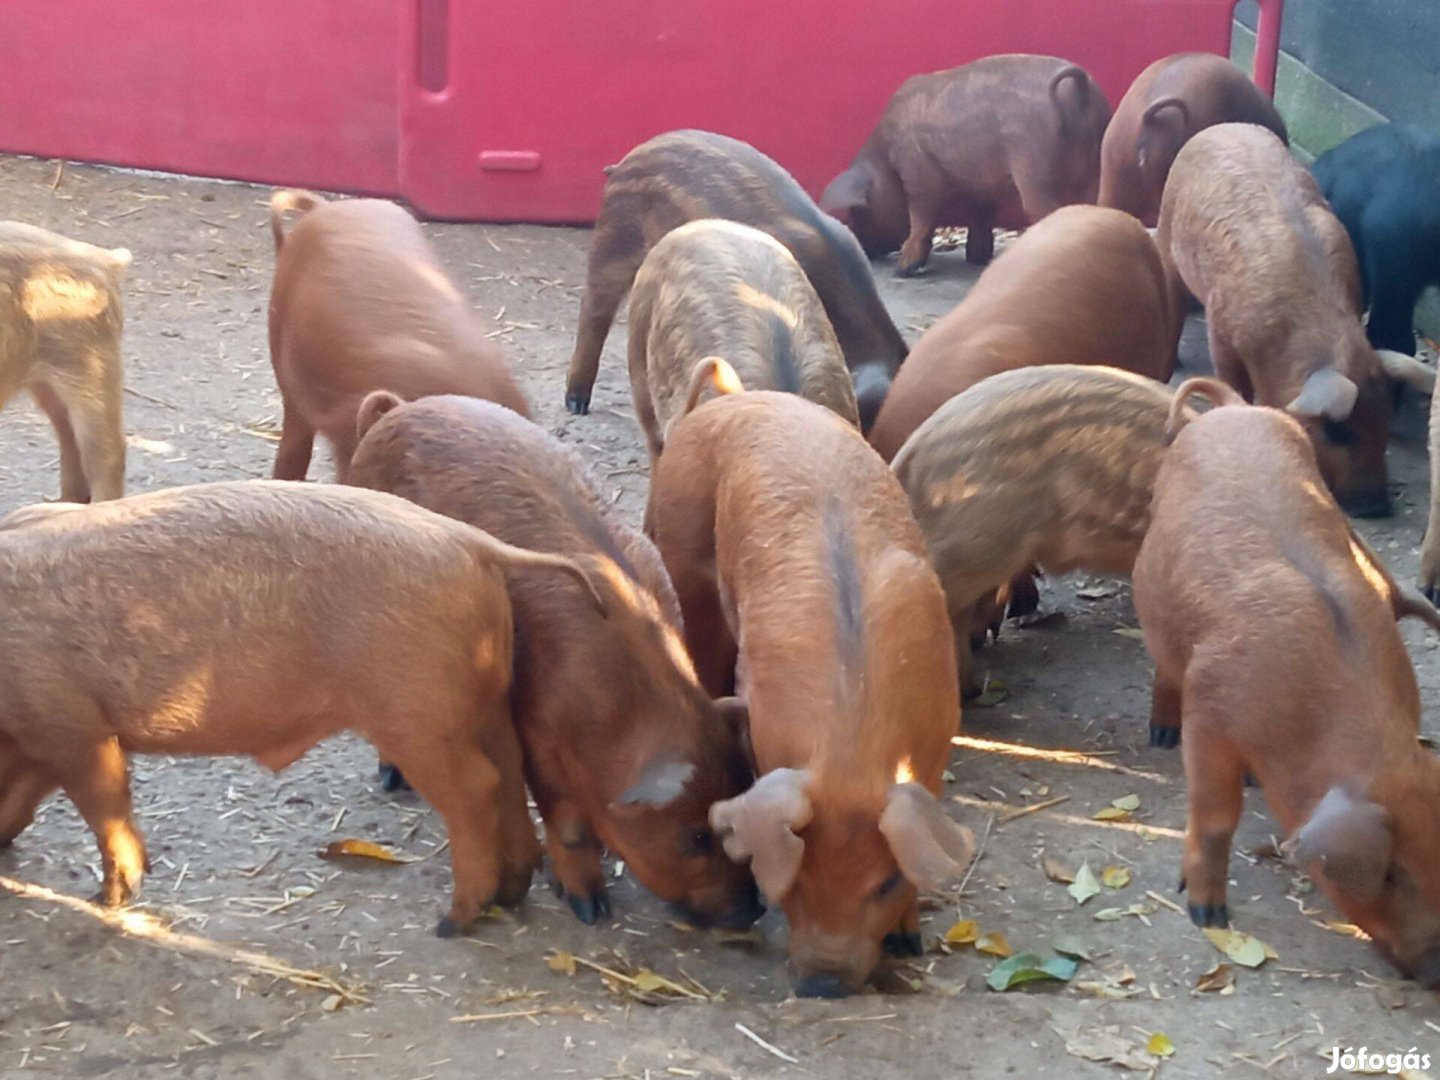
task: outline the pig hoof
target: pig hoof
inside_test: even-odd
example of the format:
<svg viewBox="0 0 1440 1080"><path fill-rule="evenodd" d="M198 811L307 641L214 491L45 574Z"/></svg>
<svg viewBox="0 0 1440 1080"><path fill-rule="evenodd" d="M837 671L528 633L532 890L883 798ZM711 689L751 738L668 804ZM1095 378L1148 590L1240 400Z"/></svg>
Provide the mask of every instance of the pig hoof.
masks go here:
<svg viewBox="0 0 1440 1080"><path fill-rule="evenodd" d="M1188 911L1192 923L1203 928L1210 927L1223 929L1228 928L1228 909L1226 904L1213 905L1209 904L1189 904Z"/></svg>
<svg viewBox="0 0 1440 1080"><path fill-rule="evenodd" d="M461 931L460 926L448 915L441 918L437 924L435 931L436 938L447 939L453 938L459 935Z"/></svg>
<svg viewBox="0 0 1440 1080"><path fill-rule="evenodd" d="M575 415L587 415L589 411L589 396L576 392L568 392L565 401L567 411Z"/></svg>
<svg viewBox="0 0 1440 1080"><path fill-rule="evenodd" d="M1440 582L1428 584L1423 586L1421 590L1426 599L1430 601L1432 605L1440 606Z"/></svg>
<svg viewBox="0 0 1440 1080"><path fill-rule="evenodd" d="M1181 728L1172 726L1152 725L1149 730L1149 746L1159 748L1174 749L1179 746L1181 739Z"/></svg>
<svg viewBox="0 0 1440 1080"><path fill-rule="evenodd" d="M886 935L882 944L886 953L893 957L919 957L924 955L924 949L923 940L919 932L907 931L897 931Z"/></svg>
<svg viewBox="0 0 1440 1080"><path fill-rule="evenodd" d="M897 265L895 273L898 278L912 278L921 274L924 269L924 263L906 264L902 263Z"/></svg>
<svg viewBox="0 0 1440 1080"><path fill-rule="evenodd" d="M593 925L601 918L608 919L612 913L610 902L603 889L599 889L587 896L567 894L567 902L578 919L586 925Z"/></svg>
<svg viewBox="0 0 1440 1080"><path fill-rule="evenodd" d="M400 790L414 790L397 767L389 762L381 762L378 769L378 778L381 789L385 792L394 792Z"/></svg>
<svg viewBox="0 0 1440 1080"><path fill-rule="evenodd" d="M1244 786L1248 788L1255 788L1259 786L1254 776L1250 772L1246 771L1244 775L1243 782Z"/></svg>

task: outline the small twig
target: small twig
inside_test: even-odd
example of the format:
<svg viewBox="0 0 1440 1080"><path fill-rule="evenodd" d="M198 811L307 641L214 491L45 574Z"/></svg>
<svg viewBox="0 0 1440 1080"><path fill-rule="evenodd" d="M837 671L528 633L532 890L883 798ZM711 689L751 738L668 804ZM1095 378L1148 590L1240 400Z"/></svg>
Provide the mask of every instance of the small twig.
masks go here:
<svg viewBox="0 0 1440 1080"><path fill-rule="evenodd" d="M799 1060L776 1047L762 1038L742 1023L736 1022L734 1027L742 1034L767 1052L784 1061L793 1064L799 1064Z"/></svg>
<svg viewBox="0 0 1440 1080"><path fill-rule="evenodd" d="M125 386L124 391L129 394L173 410L179 410L179 407L173 403L149 394L129 386Z"/></svg>
<svg viewBox="0 0 1440 1080"><path fill-rule="evenodd" d="M1046 801L1007 812L999 818L999 824L1003 825L1026 815L1050 808L1070 800L1070 795L1063 795Z"/></svg>
<svg viewBox="0 0 1440 1080"><path fill-rule="evenodd" d="M64 177L65 171L65 161L61 159L58 163L51 187L52 192L57 191Z"/></svg>
<svg viewBox="0 0 1440 1080"><path fill-rule="evenodd" d="M496 1013L460 1015L448 1018L453 1023L468 1023L520 1018L528 1018L546 1014L550 1010L542 1008L524 1010L514 1010Z"/></svg>
<svg viewBox="0 0 1440 1080"><path fill-rule="evenodd" d="M978 865L984 852L987 841L997 817L992 813L987 820L985 828L977 845L976 851L967 870L955 892L956 897L962 897L970 879Z"/></svg>
<svg viewBox="0 0 1440 1080"><path fill-rule="evenodd" d="M1178 914L1186 914L1185 910L1179 905L1171 900L1151 890L1147 890L1145 894L1148 898Z"/></svg>

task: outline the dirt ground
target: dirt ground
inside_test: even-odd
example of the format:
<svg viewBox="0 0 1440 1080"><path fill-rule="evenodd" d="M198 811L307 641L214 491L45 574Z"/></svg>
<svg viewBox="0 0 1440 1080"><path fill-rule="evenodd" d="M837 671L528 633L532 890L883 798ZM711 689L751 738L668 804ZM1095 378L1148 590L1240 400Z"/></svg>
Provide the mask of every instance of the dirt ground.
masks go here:
<svg viewBox="0 0 1440 1080"><path fill-rule="evenodd" d="M1362 941L1324 925L1339 916L1282 863L1245 854L1272 835L1261 798L1252 791L1231 871L1235 925L1272 946L1278 958L1238 973L1232 993L1195 993L1196 980L1223 958L1175 906L1185 796L1179 755L1146 747L1149 667L1124 583L1070 579L1046 584L1047 621L1007 632L982 658L1007 689L1003 701L967 708L946 794L984 843L964 893L937 900L926 913L927 956L882 972L882 989L836 1003L791 999L784 977L784 919L767 914L756 935L733 941L680 927L616 867L613 926L584 928L539 880L524 911L487 922L470 939L439 941L430 934L450 887L440 824L423 804L376 790L373 752L351 738L326 743L279 777L247 760L137 760L136 802L156 866L123 930L71 901L95 890L98 852L70 804L57 797L0 861L0 1075L247 1077L676 1076L1106 1076L1117 1067L1076 1057L1076 1032L1146 1068L1140 1049L1154 1032L1169 1036L1175 1053L1155 1066L1163 1077L1324 1075L1332 1046L1440 1053L1440 1012L1433 997L1396 979ZM280 408L264 340L271 259L263 189L74 167L0 158L0 214L135 253L126 291L129 490L268 474ZM587 232L533 227L427 226L454 275L498 325L542 425L580 448L624 512L638 522L645 484L644 454L629 403L622 328L611 337L589 418L566 415L561 393L579 300ZM984 982L996 959L964 944L943 952L937 940L960 917L1005 935L1016 950L1048 953L1057 937L1078 938L1091 957L1071 982L996 994ZM1400 515L1360 526L1403 578L1413 577L1427 494L1422 411L1408 404L1391 451ZM0 418L0 512L57 493L55 441L38 409L16 400ZM911 340L962 296L975 276L956 253L942 254L923 278L903 282L877 264L881 290ZM1080 904L1041 870L1042 854L1076 869L1124 868L1130 883ZM385 842L417 861L355 866L321 860L320 849L342 837ZM621 972L654 971L689 991L677 1000L648 1005L584 962ZM1426 702L1440 694L1437 639L1406 624ZM1205 368L1203 325L1192 319L1182 355L1189 370ZM1132 794L1139 804L1128 821L1095 820L1095 813ZM550 949L580 958L573 976L547 965ZM289 969L320 973L318 989ZM322 454L311 477L329 479Z"/></svg>

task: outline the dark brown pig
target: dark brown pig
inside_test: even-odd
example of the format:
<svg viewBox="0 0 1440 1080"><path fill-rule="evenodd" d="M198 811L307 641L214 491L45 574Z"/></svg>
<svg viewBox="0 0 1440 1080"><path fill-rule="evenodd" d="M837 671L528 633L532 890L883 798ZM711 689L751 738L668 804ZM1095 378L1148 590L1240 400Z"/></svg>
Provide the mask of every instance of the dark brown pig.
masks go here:
<svg viewBox="0 0 1440 1080"><path fill-rule="evenodd" d="M1102 91L1082 67L1050 56L996 55L950 70L910 77L899 89L852 165L831 182L821 197L821 207L846 221L871 256L901 249L896 273L906 277L919 271L929 258L934 230L942 226L967 226L966 258L982 266L994 255L994 228L1018 229L1034 223L1063 205L1095 202L1099 182L1100 146L1111 111Z"/></svg>
<svg viewBox="0 0 1440 1080"><path fill-rule="evenodd" d="M853 383L823 306L799 264L786 248L766 233L734 222L708 219L685 224L665 235L648 253L631 289L629 323L629 367L634 402L653 460L662 450L665 432L680 412L697 362L714 354L724 358L746 389L774 389L798 394L827 407L859 428Z"/></svg>
<svg viewBox="0 0 1440 1080"><path fill-rule="evenodd" d="M760 778L747 793L712 808L711 819L731 856L750 863L760 888L788 916L791 975L798 995L837 996L860 989L878 961L883 944L902 952L919 952L917 889L933 887L963 871L974 850L972 835L946 815L936 796L959 720L952 637L941 590L900 486L854 428L826 409L794 395L761 391L730 394L700 405L676 423L653 472L648 515L653 534L675 584L702 683L715 695L735 684L749 707L751 741Z"/></svg>
<svg viewBox="0 0 1440 1080"><path fill-rule="evenodd" d="M1163 437L1172 394L1162 383L1123 371L1099 366L1045 365L997 374L954 397L920 426L895 459L894 471L907 493L944 590L955 633L962 687L976 691L969 678L971 618L976 604L1034 565L1054 575L1080 569L1111 574L1129 574L1146 529L1152 485L1164 448Z"/></svg>
<svg viewBox="0 0 1440 1080"><path fill-rule="evenodd" d="M1003 371L1049 363L1107 364L1166 382L1174 370L1180 325L1170 316L1164 267L1147 231L1132 217L1115 210L1080 206L1061 209L1025 233L984 272L961 304L927 330L896 378L868 438L885 460L893 459L906 439L947 400L987 377Z"/></svg>
<svg viewBox="0 0 1440 1080"><path fill-rule="evenodd" d="M1156 240L1170 276L1173 308L1178 315L1187 290L1206 306L1210 355L1216 374L1249 401L1286 409L1302 422L1313 443L1321 472L1343 509L1357 516L1385 516L1391 512L1385 456L1393 405L1390 378L1419 383L1433 382L1433 372L1409 356L1375 353L1362 327L1358 270L1350 238L1326 203L1314 179L1274 133L1256 125L1227 123L1210 127L1192 137L1178 153L1165 188Z"/></svg>
<svg viewBox="0 0 1440 1080"><path fill-rule="evenodd" d="M51 421L58 441L62 500L79 503L120 498L124 492L126 447L123 428L121 339L123 326L121 275L132 259L128 250L101 248L22 223L0 221L0 409L19 391L26 389Z"/></svg>
<svg viewBox="0 0 1440 1080"><path fill-rule="evenodd" d="M1420 701L1414 672L1394 620L1394 601L1354 543L1347 522L1324 485L1310 441L1299 423L1282 411L1236 404L1219 407L1185 425L1164 457L1155 486L1151 524L1135 566L1133 596L1160 686L1168 687L1182 717L1189 809L1181 886L1188 888L1190 917L1201 926L1227 926L1227 866L1232 838L1243 808L1243 778L1254 775L1281 827L1290 834L1284 849L1395 965L1433 988L1440 982L1440 762L1418 742ZM1177 405L1191 392L1187 384L1177 394Z"/></svg>
<svg viewBox="0 0 1440 1080"><path fill-rule="evenodd" d="M1221 122L1255 123L1274 132L1282 140L1288 142L1287 127L1275 107L1244 71L1225 58L1211 53L1182 53L1159 59L1141 72L1121 100L1105 131L1101 156L1099 204L1129 212L1151 227L1156 223L1166 179L1179 149L1197 132Z"/></svg>
<svg viewBox="0 0 1440 1080"><path fill-rule="evenodd" d="M270 354L285 410L273 474L276 479L304 480L317 432L331 444L339 481L344 482L356 442L355 419L361 400L372 391L385 388L408 400L436 394L461 394L492 400L528 416L528 406L484 320L472 308L450 280L415 219L403 208L382 200L361 199L327 202L303 192L279 191L271 199L271 225L277 257L269 313ZM287 236L281 216L288 210L301 210L303 215Z"/></svg>
<svg viewBox="0 0 1440 1080"><path fill-rule="evenodd" d="M577 916L589 924L610 911L600 859L604 846L619 855L642 884L699 923L746 926L761 912L751 875L725 858L707 820L711 804L738 794L750 783L751 769L743 745L744 709L735 699L712 700L699 687L681 635L680 611L668 577L653 544L621 523L577 457L554 438L508 409L468 397L433 397L403 406L397 397L378 391L363 404L350 482L389 491L522 547L583 560L604 599L605 615L598 614L575 589L545 570L518 568L508 576L515 626L515 669L511 711L525 751L527 780L546 825L547 846L557 882Z"/></svg>
<svg viewBox="0 0 1440 1080"><path fill-rule="evenodd" d="M891 378L904 359L908 348L878 295L867 259L850 230L820 210L788 172L747 143L709 132L685 130L662 134L631 150L609 173L589 253L576 343L567 378L566 403L571 413L587 413L604 342L648 250L665 234L690 220L720 218L750 225L777 238L799 261L826 310L854 380L861 421L869 428Z"/></svg>
<svg viewBox="0 0 1440 1080"><path fill-rule="evenodd" d="M470 924L492 901L514 904L524 898L540 853L526 807L519 746L510 718L511 612L502 571L529 566L570 575L563 587L601 604L582 568L571 560L510 547L481 532L389 495L349 488L252 481L182 487L88 507L64 504L24 508L0 524L0 847L28 827L40 801L57 788L64 790L98 838L104 865L103 901L119 905L138 890L146 865L145 847L133 821L126 760L130 753L245 755L278 772L329 736L353 729L399 765L447 824L455 882L452 906L436 931L445 937Z"/></svg>

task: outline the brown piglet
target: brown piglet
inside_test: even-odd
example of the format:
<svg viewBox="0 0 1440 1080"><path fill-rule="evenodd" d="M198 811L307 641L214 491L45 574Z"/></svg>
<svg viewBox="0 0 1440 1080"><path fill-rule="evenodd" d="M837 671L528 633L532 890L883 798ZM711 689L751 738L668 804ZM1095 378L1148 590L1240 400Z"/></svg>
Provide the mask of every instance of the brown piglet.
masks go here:
<svg viewBox="0 0 1440 1080"><path fill-rule="evenodd" d="M929 258L934 230L941 226L967 226L966 257L973 264L985 265L994 253L994 228L1018 229L1034 223L1064 205L1095 202L1099 182L1100 146L1111 111L1103 93L1084 68L1055 57L1018 54L991 56L954 69L911 77L899 88L852 165L833 180L822 195L820 206L848 223L867 252L873 256L901 249L896 273L906 277L919 271Z"/></svg>
<svg viewBox="0 0 1440 1080"><path fill-rule="evenodd" d="M853 382L822 304L794 256L774 238L749 226L714 218L685 224L665 235L650 251L635 278L629 301L629 366L634 404L653 459L663 448L665 431L680 413L696 362L713 354L724 358L746 389L774 389L798 394L827 407L859 429Z"/></svg>
<svg viewBox="0 0 1440 1080"><path fill-rule="evenodd" d="M744 743L744 708L732 698L713 701L700 687L683 643L679 606L654 545L620 521L576 455L538 427L504 407L470 398L443 395L408 404L378 391L363 403L350 482L395 493L428 508L478 527L519 547L563 555L587 566L604 602L604 616L552 572L517 568L508 575L516 631L512 712L525 754L527 780L543 819L555 881L577 916L587 924L611 912L599 856L609 847L654 894L679 906L688 922L736 927L750 924L761 912L752 875L727 860L707 821L710 806L748 787L752 773Z"/></svg>
<svg viewBox="0 0 1440 1080"><path fill-rule="evenodd" d="M20 390L26 390L49 418L58 440L62 499L73 504L121 498L124 493L126 449L122 418L123 375L121 349L123 322L121 276L132 259L129 250L101 248L19 222L0 221L0 409Z"/></svg>
<svg viewBox="0 0 1440 1080"><path fill-rule="evenodd" d="M351 729L400 766L447 825L454 876L453 903L436 931L445 937L471 924L492 902L519 903L541 854L526 807L519 743L510 719L511 613L503 572L522 567L544 569L578 597L602 604L581 567L569 559L512 548L481 532L381 492L249 480L170 489L88 507L64 503L25 508L0 521L0 844L12 843L50 791L63 789L97 837L104 861L103 901L122 904L138 889L148 860L132 814L127 754L246 755L279 772L325 738Z"/></svg>
<svg viewBox="0 0 1440 1080"><path fill-rule="evenodd" d="M907 346L878 295L868 261L851 231L819 209L791 175L770 158L744 142L705 131L683 130L664 133L636 147L609 170L589 253L576 342L567 377L566 404L571 413L587 413L605 339L647 253L661 237L689 221L714 217L749 225L773 236L796 257L824 307L853 378L861 420L868 429L892 376L906 356Z"/></svg>
<svg viewBox="0 0 1440 1080"><path fill-rule="evenodd" d="M1322 475L1346 512L1364 518L1392 513L1385 457L1394 401L1390 379L1429 385L1434 373L1411 357L1373 350L1362 327L1359 272L1349 236L1329 207L1311 175L1273 132L1252 124L1225 123L1194 134L1177 155L1165 187L1156 239L1169 276L1173 310L1178 320L1188 290L1205 305L1210 355L1216 374L1249 401L1285 409L1302 422L1312 442Z"/></svg>
<svg viewBox="0 0 1440 1080"><path fill-rule="evenodd" d="M338 479L344 483L356 442L355 419L362 398L376 389L387 389L408 400L436 394L461 394L495 401L527 416L528 406L484 320L471 307L447 275L417 222L406 210L388 201L368 199L325 201L302 191L279 191L272 197L270 211L276 261L269 311L270 356L283 402L283 424L273 472L275 479L304 480L317 432L331 444ZM299 220L287 235L282 216L290 209L302 212Z"/></svg>
<svg viewBox="0 0 1440 1080"><path fill-rule="evenodd" d="M1440 761L1419 742L1420 700L1414 671L1395 623L1396 606L1390 584L1352 532L1322 479L1310 441L1298 421L1279 410L1231 402L1185 424L1179 415L1156 481L1150 525L1134 570L1134 602L1156 670L1157 702L1167 698L1184 729L1183 747L1189 804L1182 877L1192 919L1201 926L1227 926L1227 870L1232 837L1242 814L1244 777L1253 775L1287 838L1282 846L1390 961L1431 988L1440 984ZM1195 391L1233 401L1187 382L1176 394L1176 410Z"/></svg>
<svg viewBox="0 0 1440 1080"><path fill-rule="evenodd" d="M790 969L795 992L803 996L839 996L861 989L885 947L906 954L919 953L917 889L935 887L961 873L975 850L971 833L947 816L937 796L960 717L952 638L942 593L900 486L854 428L828 410L795 395L757 391L728 394L703 404L676 422L653 472L647 520L680 599L688 642L704 685L714 695L735 687L749 707L751 741L759 779L746 793L712 808L711 820L731 857L750 863L762 892L788 916Z"/></svg>
<svg viewBox="0 0 1440 1080"><path fill-rule="evenodd" d="M1188 139L1205 128L1228 121L1261 125L1288 143L1287 127L1272 102L1239 67L1217 54L1191 52L1160 58L1140 73L1120 101L1106 129L1102 145L1099 204L1131 213L1151 227L1156 223L1166 179L1177 153Z"/></svg>
<svg viewBox="0 0 1440 1080"><path fill-rule="evenodd" d="M1012 369L1050 363L1105 364L1167 382L1175 367L1180 324L1170 318L1165 273L1158 253L1146 230L1131 215L1090 205L1062 208L1025 233L984 271L962 303L927 330L896 377L869 438L884 459L892 460L908 437L946 401L991 375Z"/></svg>
<svg viewBox="0 0 1440 1080"><path fill-rule="evenodd" d="M1080 569L1102 573L1129 574L1148 524L1151 490L1164 448L1163 436L1172 393L1163 383L1102 366L1044 365L997 374L956 395L920 426L895 459L893 469L908 496L943 587L955 634L962 688L978 693L969 675L971 610L984 598L1034 565L1054 575Z"/></svg>

